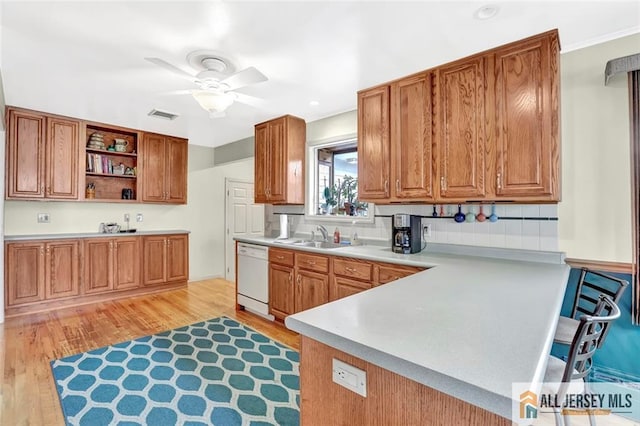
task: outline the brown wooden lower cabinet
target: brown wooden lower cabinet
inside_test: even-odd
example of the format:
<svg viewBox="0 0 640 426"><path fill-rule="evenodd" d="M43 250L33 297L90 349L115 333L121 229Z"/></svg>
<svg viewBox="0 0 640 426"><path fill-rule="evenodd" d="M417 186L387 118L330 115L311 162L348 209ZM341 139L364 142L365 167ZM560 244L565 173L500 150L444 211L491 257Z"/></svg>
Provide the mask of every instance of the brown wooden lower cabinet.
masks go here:
<svg viewBox="0 0 640 426"><path fill-rule="evenodd" d="M270 313L278 319L282 320L288 315L325 303L329 301L329 258L325 256L276 248L269 248L269 301Z"/></svg>
<svg viewBox="0 0 640 426"><path fill-rule="evenodd" d="M145 286L166 284L173 282L186 281L188 278L188 235L155 235L143 237L143 283Z"/></svg>
<svg viewBox="0 0 640 426"><path fill-rule="evenodd" d="M117 238L101 238L85 239L84 244L84 290L86 294L90 294L116 290L135 288L140 285L140 265L141 261L140 248L140 237L119 237Z"/></svg>
<svg viewBox="0 0 640 426"><path fill-rule="evenodd" d="M282 319L287 316L294 313L295 305L295 292L293 278L295 269L291 266L276 264L271 263L269 267L269 299L270 313L277 318Z"/></svg>
<svg viewBox="0 0 640 426"><path fill-rule="evenodd" d="M5 242L5 312L7 317L25 313L41 311L151 292L186 285L188 278L188 234L168 234L157 236L123 236ZM144 288L141 271L144 264L145 274L161 277L162 281L155 282L153 288ZM156 239L160 241L160 255L155 257ZM143 255L142 245L150 238Z"/></svg>
<svg viewBox="0 0 640 426"><path fill-rule="evenodd" d="M332 276L332 282L330 288L330 300L332 301L355 294L359 293L363 291L371 288L371 282L365 282L338 276Z"/></svg>
<svg viewBox="0 0 640 426"><path fill-rule="evenodd" d="M385 284L421 271L425 268L377 262L339 256L321 255L315 253L270 247L269 252L269 301L270 313L278 319L282 320L288 315L364 291L378 285Z"/></svg>
<svg viewBox="0 0 640 426"><path fill-rule="evenodd" d="M425 268L401 265L396 264L378 263L376 266L376 278L373 285L375 286L388 283L424 270Z"/></svg>
<svg viewBox="0 0 640 426"><path fill-rule="evenodd" d="M5 279L6 299L5 306L9 307L52 299L79 295L79 262L80 240L37 241L6 244Z"/></svg>

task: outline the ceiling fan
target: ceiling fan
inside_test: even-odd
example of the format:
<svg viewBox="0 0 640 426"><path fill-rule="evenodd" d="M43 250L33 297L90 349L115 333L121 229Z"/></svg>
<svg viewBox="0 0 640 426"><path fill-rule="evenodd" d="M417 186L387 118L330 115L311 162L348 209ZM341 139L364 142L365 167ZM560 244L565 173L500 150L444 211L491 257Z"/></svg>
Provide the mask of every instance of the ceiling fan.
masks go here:
<svg viewBox="0 0 640 426"><path fill-rule="evenodd" d="M266 76L254 67L250 67L236 72L232 62L215 51L205 50L198 50L187 54L187 61L198 73L191 74L159 58L151 57L146 57L145 60L164 68L194 83L199 88L173 93L190 93L202 108L209 112L211 117L225 117L225 110L235 101L254 105L256 98L243 94L235 92L236 89L269 80Z"/></svg>

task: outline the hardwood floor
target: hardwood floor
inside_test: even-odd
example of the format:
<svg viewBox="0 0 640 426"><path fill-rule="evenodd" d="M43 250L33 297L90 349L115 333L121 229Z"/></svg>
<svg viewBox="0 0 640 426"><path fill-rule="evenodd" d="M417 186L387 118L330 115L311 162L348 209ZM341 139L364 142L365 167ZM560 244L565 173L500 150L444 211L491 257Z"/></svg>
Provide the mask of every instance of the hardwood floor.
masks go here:
<svg viewBox="0 0 640 426"><path fill-rule="evenodd" d="M224 315L236 319L270 337L299 350L300 340L298 335L288 330L281 324L269 322L251 314L235 311L234 283L219 279L190 283L187 288L150 295L57 310L51 312L27 315L6 319L5 323L0 325L0 375L2 382L0 389L0 425L63 425L64 421L49 364L51 360L212 318Z"/></svg>
<svg viewBox="0 0 640 426"><path fill-rule="evenodd" d="M212 318L224 315L236 319L270 337L299 351L301 338L280 324L267 321L248 313L235 311L234 283L219 279L190 283L186 288L151 295L62 309L46 313L32 314L8 319L0 327L0 422L1 426L28 425L63 425L64 421L49 364L51 360ZM598 424L617 425L633 425L638 424L618 417L612 417ZM537 425L554 425L553 416L538 420ZM588 425L587 418L575 418L572 425Z"/></svg>

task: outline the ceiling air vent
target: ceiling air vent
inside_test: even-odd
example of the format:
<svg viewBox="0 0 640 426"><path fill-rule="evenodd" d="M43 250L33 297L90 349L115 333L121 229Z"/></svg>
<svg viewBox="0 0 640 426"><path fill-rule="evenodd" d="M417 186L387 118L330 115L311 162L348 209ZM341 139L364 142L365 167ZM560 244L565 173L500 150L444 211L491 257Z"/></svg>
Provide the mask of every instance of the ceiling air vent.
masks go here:
<svg viewBox="0 0 640 426"><path fill-rule="evenodd" d="M153 109L147 114L150 116L164 119L173 120L175 119L180 115L173 113L157 109Z"/></svg>

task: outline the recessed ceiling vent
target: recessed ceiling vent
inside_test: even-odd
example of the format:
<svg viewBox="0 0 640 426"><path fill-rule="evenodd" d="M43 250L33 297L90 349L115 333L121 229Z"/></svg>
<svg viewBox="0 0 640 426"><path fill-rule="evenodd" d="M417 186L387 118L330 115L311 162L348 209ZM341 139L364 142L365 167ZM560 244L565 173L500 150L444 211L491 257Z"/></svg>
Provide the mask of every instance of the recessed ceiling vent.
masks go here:
<svg viewBox="0 0 640 426"><path fill-rule="evenodd" d="M150 116L164 119L173 120L175 119L180 115L173 113L157 109L153 109L147 114Z"/></svg>

